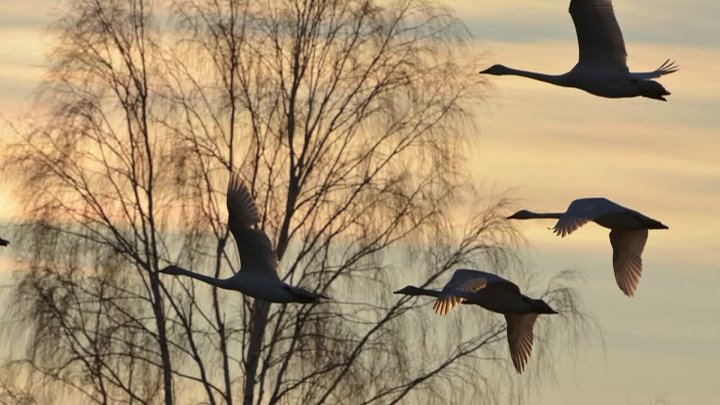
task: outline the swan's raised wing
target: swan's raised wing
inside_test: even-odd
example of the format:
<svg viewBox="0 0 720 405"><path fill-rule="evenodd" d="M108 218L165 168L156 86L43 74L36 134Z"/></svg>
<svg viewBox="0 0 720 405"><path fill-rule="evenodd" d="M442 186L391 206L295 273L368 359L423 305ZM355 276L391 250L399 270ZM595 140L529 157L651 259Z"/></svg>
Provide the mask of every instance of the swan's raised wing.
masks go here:
<svg viewBox="0 0 720 405"><path fill-rule="evenodd" d="M277 256L268 237L263 230L253 228L259 221L259 213L250 191L237 174L233 174L230 179L227 192L228 226L236 242L241 262L241 271L257 272L277 278Z"/></svg>
<svg viewBox="0 0 720 405"><path fill-rule="evenodd" d="M627 54L622 33L616 18L611 0L572 0L569 10L575 26L579 50L579 65L598 68L609 69L628 73L627 62Z"/></svg>
<svg viewBox="0 0 720 405"><path fill-rule="evenodd" d="M563 237L570 234L586 223L604 215L617 212L626 212L627 208L621 206L611 201L604 198L584 198L575 200L571 203L566 211L560 218L553 229L554 233L559 236Z"/></svg>
<svg viewBox="0 0 720 405"><path fill-rule="evenodd" d="M655 70L650 72L635 72L631 73L631 76L636 79L640 79L645 80L657 78L667 74L673 73L679 70L679 66L675 62L668 59L659 67Z"/></svg>
<svg viewBox="0 0 720 405"><path fill-rule="evenodd" d="M455 271L451 279L444 287L438 296L438 298L433 307L436 313L443 315L447 314L454 306L462 303L467 295L475 292L485 287L488 281L483 272L471 270L460 269Z"/></svg>
<svg viewBox="0 0 720 405"><path fill-rule="evenodd" d="M535 322L539 314L535 313L527 314L509 314L505 315L507 326L507 337L512 361L514 366L518 373L522 373L532 352L533 340L533 330Z"/></svg>
<svg viewBox="0 0 720 405"><path fill-rule="evenodd" d="M613 248L613 264L615 277L618 285L623 292L628 296L632 297L636 289L640 279L642 271L642 260L641 256L645 246L648 236L648 229L640 230L612 230L610 233L610 241Z"/></svg>

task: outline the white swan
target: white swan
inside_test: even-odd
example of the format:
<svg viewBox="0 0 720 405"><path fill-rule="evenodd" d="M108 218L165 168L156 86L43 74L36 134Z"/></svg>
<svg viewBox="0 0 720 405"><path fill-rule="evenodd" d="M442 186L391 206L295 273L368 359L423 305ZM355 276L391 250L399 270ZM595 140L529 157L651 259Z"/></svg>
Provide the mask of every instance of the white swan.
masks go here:
<svg viewBox="0 0 720 405"><path fill-rule="evenodd" d="M514 366L518 373L522 373L531 354L533 343L533 330L535 322L539 314L558 314L546 303L540 299L533 299L521 294L519 287L515 284L497 275L481 271L464 269L458 269L441 291L431 290L408 285L394 293L415 296L421 295L438 297L433 307L438 314L445 315L456 305L461 303L478 305L488 310L499 313L504 314L507 324L507 338L512 361Z"/></svg>
<svg viewBox="0 0 720 405"><path fill-rule="evenodd" d="M257 208L250 192L239 176L233 174L229 182L227 196L228 220L229 228L236 242L240 257L241 269L232 276L226 279L218 279L186 270L177 266L171 265L159 271L166 274L187 276L224 289L235 290L255 298L271 302L282 303L296 302L305 303L316 303L327 296L298 287L288 285L279 278L277 272L278 261L277 256L268 237L263 230L255 228L260 220Z"/></svg>
<svg viewBox="0 0 720 405"><path fill-rule="evenodd" d="M668 59L656 71L646 72L630 72L626 63L627 55L622 33L615 17L611 0L572 0L569 9L575 26L579 49L579 61L569 72L559 75L550 75L514 69L499 65L495 65L479 73L498 75L513 75L525 77L561 86L578 88L594 95L611 98L632 97L641 96L666 101L665 96L670 94L660 83L650 80L676 71L680 68Z"/></svg>
<svg viewBox="0 0 720 405"><path fill-rule="evenodd" d="M642 261L641 256L648 237L648 229L669 229L665 225L636 211L624 207L605 198L584 198L574 200L564 213L538 213L522 210L512 215L507 219L527 219L546 218L559 219L553 230L558 236L563 237L572 233L578 228L589 221L593 221L602 226L611 229L609 236L613 252L613 266L617 284L626 295L633 296L640 278L642 270Z"/></svg>
<svg viewBox="0 0 720 405"><path fill-rule="evenodd" d="M4 239L0 237L0 246L8 246L10 242L9 241Z"/></svg>

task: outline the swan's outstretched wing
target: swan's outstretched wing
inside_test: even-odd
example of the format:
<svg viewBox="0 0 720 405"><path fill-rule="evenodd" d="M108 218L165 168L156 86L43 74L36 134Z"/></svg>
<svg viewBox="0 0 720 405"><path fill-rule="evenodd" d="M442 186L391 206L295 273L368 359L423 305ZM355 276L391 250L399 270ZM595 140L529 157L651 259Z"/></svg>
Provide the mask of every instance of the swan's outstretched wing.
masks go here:
<svg viewBox="0 0 720 405"><path fill-rule="evenodd" d="M451 279L444 287L438 296L438 298L433 307L436 313L443 315L447 314L455 305L460 304L464 301L467 294L473 293L485 287L487 283L487 279L485 273L472 270L459 269L455 271Z"/></svg>
<svg viewBox="0 0 720 405"><path fill-rule="evenodd" d="M227 192L228 226L236 242L241 262L241 271L260 272L277 278L276 268L277 264L277 256L268 237L263 230L253 228L259 221L258 209L248 188L237 174L233 174L230 179Z"/></svg>
<svg viewBox="0 0 720 405"><path fill-rule="evenodd" d="M559 236L563 237L570 234L586 223L604 215L617 212L624 212L628 209L604 198L584 198L575 200L571 203L566 211L560 218L553 229L554 233Z"/></svg>
<svg viewBox="0 0 720 405"><path fill-rule="evenodd" d="M482 274L487 281L486 288L496 290L504 290L510 292L514 294L521 294L519 286L514 283L495 274L475 270L475 272Z"/></svg>
<svg viewBox="0 0 720 405"><path fill-rule="evenodd" d="M257 207L249 190L238 174L233 173L230 178L227 191L227 206L229 214L229 225L231 230L243 228L249 228L259 223L259 215Z"/></svg>
<svg viewBox="0 0 720 405"><path fill-rule="evenodd" d="M655 70L650 72L634 72L630 74L632 78L645 80L657 78L667 74L673 73L679 70L679 66L675 62L668 59L659 67Z"/></svg>
<svg viewBox="0 0 720 405"><path fill-rule="evenodd" d="M582 216L570 215L566 213L560 218L553 229L553 232L557 235L563 237L570 234L580 227L592 219Z"/></svg>
<svg viewBox="0 0 720 405"><path fill-rule="evenodd" d="M613 264L615 277L618 285L623 292L628 296L633 296L639 282L642 271L642 260L641 256L645 246L648 236L648 229L640 230L612 230L609 237L613 250Z"/></svg>
<svg viewBox="0 0 720 405"><path fill-rule="evenodd" d="M514 366L518 373L522 373L532 352L533 340L533 330L535 322L539 314L535 313L527 314L509 314L505 315L507 326L507 337L512 361Z"/></svg>
<svg viewBox="0 0 720 405"><path fill-rule="evenodd" d="M611 0L572 0L569 10L575 26L579 50L579 65L627 72L627 54L621 30L615 16Z"/></svg>

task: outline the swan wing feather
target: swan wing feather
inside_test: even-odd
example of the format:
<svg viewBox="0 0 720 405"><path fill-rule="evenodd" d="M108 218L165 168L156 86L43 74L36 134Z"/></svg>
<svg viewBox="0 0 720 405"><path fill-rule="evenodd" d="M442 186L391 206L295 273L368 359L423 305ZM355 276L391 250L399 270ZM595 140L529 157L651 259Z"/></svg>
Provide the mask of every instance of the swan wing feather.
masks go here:
<svg viewBox="0 0 720 405"><path fill-rule="evenodd" d="M628 72L627 63L627 54L622 33L616 18L611 0L572 0L569 9L575 27L579 50L579 65L613 70L621 72Z"/></svg>
<svg viewBox="0 0 720 405"><path fill-rule="evenodd" d="M661 76L673 73L680 69L679 65L669 59L667 59L663 64L654 71L646 72L635 72L631 73L631 77L635 79L643 80L647 80L661 77Z"/></svg>
<svg viewBox="0 0 720 405"><path fill-rule="evenodd" d="M539 314L537 313L531 313L527 314L505 314L507 325L507 338L511 357L514 367L518 373L522 373L532 352L533 340L533 333L534 325Z"/></svg>
<svg viewBox="0 0 720 405"><path fill-rule="evenodd" d="M460 269L455 271L451 279L444 287L440 293L433 307L436 313L443 315L447 314L453 307L465 301L467 295L475 292L485 287L488 281L484 272L470 270Z"/></svg>
<svg viewBox="0 0 720 405"><path fill-rule="evenodd" d="M575 200L571 203L565 213L560 217L553 230L556 235L563 237L570 234L586 223L604 215L620 212L628 211L628 209L617 204L605 198L584 198Z"/></svg>
<svg viewBox="0 0 720 405"><path fill-rule="evenodd" d="M267 235L263 230L252 228L259 223L259 213L251 193L247 186L236 173L231 175L227 192L228 226L236 242L241 263L241 271L257 273L277 279L277 256Z"/></svg>
<svg viewBox="0 0 720 405"><path fill-rule="evenodd" d="M628 296L632 297L634 294L640 279L642 271L642 260L641 256L647 241L648 235L648 229L634 230L619 230L615 229L610 232L609 238L613 249L613 265L615 277L618 285L623 292Z"/></svg>

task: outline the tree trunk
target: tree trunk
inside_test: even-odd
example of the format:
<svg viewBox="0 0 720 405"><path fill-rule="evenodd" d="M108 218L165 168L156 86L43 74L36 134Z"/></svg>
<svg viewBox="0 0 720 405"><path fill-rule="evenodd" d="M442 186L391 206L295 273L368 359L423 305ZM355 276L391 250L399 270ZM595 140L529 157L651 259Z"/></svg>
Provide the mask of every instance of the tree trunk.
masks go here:
<svg viewBox="0 0 720 405"><path fill-rule="evenodd" d="M166 330L165 314L163 306L163 296L159 287L158 272L151 273L151 287L154 298L153 303L153 308L158 330L158 344L160 349L163 368L164 401L165 405L173 405L174 399L172 389L172 370Z"/></svg>
<svg viewBox="0 0 720 405"><path fill-rule="evenodd" d="M267 325L270 305L270 303L262 300L255 300L252 317L252 322L248 347L246 357L244 398L243 405L252 405L254 400L254 391L255 379L257 371L264 334Z"/></svg>

